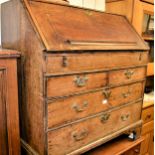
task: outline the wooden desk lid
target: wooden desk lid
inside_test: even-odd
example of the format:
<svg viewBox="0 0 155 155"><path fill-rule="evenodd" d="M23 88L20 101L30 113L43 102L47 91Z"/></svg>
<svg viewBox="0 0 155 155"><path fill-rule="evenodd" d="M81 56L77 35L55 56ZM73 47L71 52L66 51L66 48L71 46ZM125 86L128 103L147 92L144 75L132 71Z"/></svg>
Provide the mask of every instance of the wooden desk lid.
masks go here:
<svg viewBox="0 0 155 155"><path fill-rule="evenodd" d="M26 7L38 31L45 46L47 51L80 50L147 50L148 48L140 37L129 23L125 17L116 15L109 14L91 10L79 8L71 6L52 3L43 2L34 0L30 1L25 0Z"/></svg>

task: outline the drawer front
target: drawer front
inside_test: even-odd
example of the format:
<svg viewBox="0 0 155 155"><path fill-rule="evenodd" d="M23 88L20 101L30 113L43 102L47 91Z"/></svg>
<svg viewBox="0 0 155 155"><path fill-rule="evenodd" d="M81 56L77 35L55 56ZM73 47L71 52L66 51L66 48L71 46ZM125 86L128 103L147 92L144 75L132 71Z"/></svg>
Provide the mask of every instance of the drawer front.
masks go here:
<svg viewBox="0 0 155 155"><path fill-rule="evenodd" d="M137 121L140 120L141 109L142 103L139 102L134 104L123 107L114 111L109 111L106 113L101 114L95 117L69 126L48 132L47 137L48 135L48 154L51 155L55 154L59 155L63 155L71 152L79 148L106 136L112 133Z"/></svg>
<svg viewBox="0 0 155 155"><path fill-rule="evenodd" d="M74 75L66 76L62 76L47 78L47 97L52 98L50 97L65 96L72 94L77 93L81 91L87 91L89 90L103 87L107 85L107 74L102 72L103 73L85 74Z"/></svg>
<svg viewBox="0 0 155 155"><path fill-rule="evenodd" d="M154 118L154 107L150 107L145 109L142 111L142 119L144 124L153 120Z"/></svg>
<svg viewBox="0 0 155 155"><path fill-rule="evenodd" d="M127 69L116 71L111 71L109 74L109 85L118 85L123 83L125 83L123 84L132 82L145 79L146 75L146 67L139 67L137 68L131 69Z"/></svg>
<svg viewBox="0 0 155 155"><path fill-rule="evenodd" d="M48 104L48 128L50 128L68 123L84 117L98 113L113 107L130 102L137 100L142 97L142 93L143 83L138 83L130 85L124 86L108 89L109 90L104 89L100 90L90 93L71 97L64 99L60 99Z"/></svg>
<svg viewBox="0 0 155 155"><path fill-rule="evenodd" d="M134 66L147 64L148 60L148 53L146 52L120 52L114 51L116 52L95 53L71 54L50 54L48 55L46 60L47 70L46 72L49 74L56 73L61 73L66 72L64 73L83 71L89 70L87 71L95 70L99 70L116 68Z"/></svg>
<svg viewBox="0 0 155 155"><path fill-rule="evenodd" d="M149 122L144 124L142 127L142 135L146 135L145 134L153 131L151 130L154 130L154 121L153 120Z"/></svg>
<svg viewBox="0 0 155 155"><path fill-rule="evenodd" d="M140 144L136 146L135 146L129 150L124 153L120 154L123 155L140 155L140 148L141 144Z"/></svg>

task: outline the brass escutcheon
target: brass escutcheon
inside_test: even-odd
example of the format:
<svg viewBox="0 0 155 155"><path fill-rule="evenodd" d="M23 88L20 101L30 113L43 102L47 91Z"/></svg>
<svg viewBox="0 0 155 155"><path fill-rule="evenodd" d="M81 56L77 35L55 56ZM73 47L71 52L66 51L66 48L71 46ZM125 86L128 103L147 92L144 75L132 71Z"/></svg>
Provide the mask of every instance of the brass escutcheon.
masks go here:
<svg viewBox="0 0 155 155"><path fill-rule="evenodd" d="M109 99L111 95L111 91L109 90L103 90L103 94L107 100L108 99Z"/></svg>
<svg viewBox="0 0 155 155"><path fill-rule="evenodd" d="M84 101L82 107L81 107L76 103L73 104L72 108L77 112L81 112L85 111L88 106L88 102L86 101Z"/></svg>
<svg viewBox="0 0 155 155"><path fill-rule="evenodd" d="M107 121L108 121L109 117L110 119L110 114L108 113L104 114L101 116L101 122L104 123Z"/></svg>
<svg viewBox="0 0 155 155"><path fill-rule="evenodd" d="M93 15L93 12L88 10L84 12L86 13L86 14L90 16Z"/></svg>
<svg viewBox="0 0 155 155"><path fill-rule="evenodd" d="M75 84L79 87L81 87L85 86L88 80L88 77L85 76L81 77L80 76L76 76L76 78L74 80Z"/></svg>
<svg viewBox="0 0 155 155"><path fill-rule="evenodd" d="M131 91L130 90L126 93L122 93L122 96L125 98L129 97L131 95Z"/></svg>
<svg viewBox="0 0 155 155"><path fill-rule="evenodd" d="M122 115L121 118L122 121L127 121L130 115L128 114L124 115Z"/></svg>
<svg viewBox="0 0 155 155"><path fill-rule="evenodd" d="M78 131L76 131L72 133L72 137L73 137L75 141L79 141L82 140L88 136L88 130L84 129L82 131L78 133Z"/></svg>
<svg viewBox="0 0 155 155"><path fill-rule="evenodd" d="M67 67L68 65L68 61L66 56L63 56L62 59L62 65L63 67Z"/></svg>
<svg viewBox="0 0 155 155"><path fill-rule="evenodd" d="M131 79L131 78L134 73L134 71L128 70L126 71L124 72L126 73L124 73L127 79Z"/></svg>

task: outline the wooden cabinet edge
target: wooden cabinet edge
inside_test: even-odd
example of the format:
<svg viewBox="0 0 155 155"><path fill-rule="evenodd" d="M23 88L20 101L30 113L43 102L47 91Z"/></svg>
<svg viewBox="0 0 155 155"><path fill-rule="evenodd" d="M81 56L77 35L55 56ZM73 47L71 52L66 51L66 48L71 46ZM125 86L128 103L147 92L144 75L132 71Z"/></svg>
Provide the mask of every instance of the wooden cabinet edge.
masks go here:
<svg viewBox="0 0 155 155"><path fill-rule="evenodd" d="M154 62L150 62L152 63L148 63L147 72L147 76L153 76L154 74Z"/></svg>

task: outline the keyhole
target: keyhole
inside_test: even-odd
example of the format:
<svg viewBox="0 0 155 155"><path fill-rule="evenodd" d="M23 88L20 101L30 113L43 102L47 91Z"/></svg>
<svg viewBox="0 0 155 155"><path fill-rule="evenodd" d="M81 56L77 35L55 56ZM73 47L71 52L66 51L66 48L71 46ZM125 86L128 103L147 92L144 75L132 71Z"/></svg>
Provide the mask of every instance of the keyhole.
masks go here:
<svg viewBox="0 0 155 155"><path fill-rule="evenodd" d="M140 62L142 59L142 53L140 53L139 60Z"/></svg>

